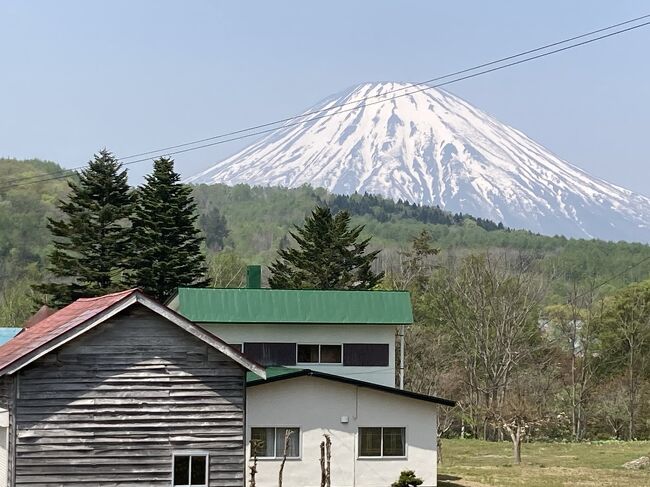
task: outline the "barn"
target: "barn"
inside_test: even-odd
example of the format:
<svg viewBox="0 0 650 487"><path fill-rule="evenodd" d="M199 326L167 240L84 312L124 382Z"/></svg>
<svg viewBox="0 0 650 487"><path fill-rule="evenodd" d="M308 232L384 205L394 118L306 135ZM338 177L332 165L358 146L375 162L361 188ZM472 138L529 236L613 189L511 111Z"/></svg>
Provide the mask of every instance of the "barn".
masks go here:
<svg viewBox="0 0 650 487"><path fill-rule="evenodd" d="M245 482L245 450L246 372L252 372L265 378L265 369L213 335L135 289L96 298L80 299L27 329L0 347L0 487L13 486L48 487L68 485L95 487L116 485L205 487L210 486L243 486Z"/></svg>

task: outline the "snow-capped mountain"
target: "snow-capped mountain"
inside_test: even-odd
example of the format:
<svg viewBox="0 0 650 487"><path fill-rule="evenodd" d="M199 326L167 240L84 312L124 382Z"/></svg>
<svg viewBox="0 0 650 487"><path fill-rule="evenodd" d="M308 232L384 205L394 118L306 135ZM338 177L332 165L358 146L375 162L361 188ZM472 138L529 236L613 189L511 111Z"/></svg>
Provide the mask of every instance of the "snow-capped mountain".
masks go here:
<svg viewBox="0 0 650 487"><path fill-rule="evenodd" d="M545 234L561 234L565 236L650 242L650 199L594 177L561 159L517 130L504 124L461 99L445 91L433 89L416 92L412 85L401 83L367 83L332 97L309 109L306 113L335 107L324 117L320 114L308 115L303 123L291 122L259 141L190 179L186 182L264 185L296 187L306 184L327 189L335 193L367 192L426 205L437 205L453 212L461 212L502 222L507 226L527 229ZM352 102L367 98L363 107Z"/></svg>

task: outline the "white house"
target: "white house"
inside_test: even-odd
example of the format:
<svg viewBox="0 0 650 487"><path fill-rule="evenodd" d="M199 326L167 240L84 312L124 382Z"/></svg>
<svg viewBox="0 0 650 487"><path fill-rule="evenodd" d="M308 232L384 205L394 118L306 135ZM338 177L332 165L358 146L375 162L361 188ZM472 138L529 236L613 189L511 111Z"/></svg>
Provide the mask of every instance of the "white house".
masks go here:
<svg viewBox="0 0 650 487"><path fill-rule="evenodd" d="M277 485L278 473L284 450L284 437L287 429L291 431L287 458L283 476L285 486L320 487L320 444L327 433L331 439L331 482L334 487L387 487L398 478L402 470L414 470L427 487L437 485L437 464L436 445L437 411L439 406L453 406L453 402L380 385L309 370L288 371L265 380L250 380L247 389L247 440L262 441L262 446L257 449L257 467L256 482L258 486ZM251 447L246 454L251 464Z"/></svg>
<svg viewBox="0 0 650 487"><path fill-rule="evenodd" d="M179 288L177 294L169 301L168 306L222 339L262 365L306 368L389 386L395 386L395 346L396 330L413 322L409 292L390 291L281 290L254 288L235 289Z"/></svg>
<svg viewBox="0 0 650 487"><path fill-rule="evenodd" d="M167 305L243 352L245 356L267 367L267 380L248 374L246 402L246 439L249 446L247 453L250 464L252 441L258 444L256 486L276 486L286 430L291 432L288 456L284 469L284 487L320 486L320 444L326 434L332 438L331 478L334 487L387 487L397 480L402 470L413 470L425 481L424 486L435 486L437 473L436 437L438 408L455 405L452 401L396 389L396 333L413 322L410 297L407 292L373 291L279 290L260 288L259 269L249 270L249 287L244 289L200 289L180 288Z"/></svg>

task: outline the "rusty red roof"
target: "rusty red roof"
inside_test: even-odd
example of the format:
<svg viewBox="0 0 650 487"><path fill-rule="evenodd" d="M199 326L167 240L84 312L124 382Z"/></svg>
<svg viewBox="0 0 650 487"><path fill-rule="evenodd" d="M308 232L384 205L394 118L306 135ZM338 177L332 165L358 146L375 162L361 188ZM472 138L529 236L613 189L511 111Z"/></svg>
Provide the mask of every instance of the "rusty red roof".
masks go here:
<svg viewBox="0 0 650 487"><path fill-rule="evenodd" d="M18 360L37 350L42 346L87 321L115 304L137 292L137 288L93 298L81 298L28 328L26 328L15 337L0 347L0 371L11 365Z"/></svg>
<svg viewBox="0 0 650 487"><path fill-rule="evenodd" d="M77 335L77 331L81 333L134 303L139 303L223 353L248 370L253 372L261 377L266 378L265 367L249 359L214 335L161 304L149 298L136 288L95 298L81 298L30 327L26 328L15 337L0 347L0 375L13 373L39 357Z"/></svg>

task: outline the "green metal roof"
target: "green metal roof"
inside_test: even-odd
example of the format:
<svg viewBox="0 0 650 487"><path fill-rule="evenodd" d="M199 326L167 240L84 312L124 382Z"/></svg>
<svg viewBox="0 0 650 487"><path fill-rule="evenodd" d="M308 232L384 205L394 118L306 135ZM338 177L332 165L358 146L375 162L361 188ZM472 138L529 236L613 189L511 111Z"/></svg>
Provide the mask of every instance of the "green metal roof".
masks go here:
<svg viewBox="0 0 650 487"><path fill-rule="evenodd" d="M176 296L169 302L169 306L191 321L202 323L251 323L342 324L381 324L392 325L409 324L413 322L412 310L409 293L402 291L358 291L250 289L179 288Z"/></svg>
<svg viewBox="0 0 650 487"><path fill-rule="evenodd" d="M274 367L266 367L266 372L267 380L271 378L278 377L284 375L298 372L304 370L300 368L292 368L280 366L276 366ZM246 382L248 383L256 381L263 380L262 378L253 372L248 371L246 375Z"/></svg>

